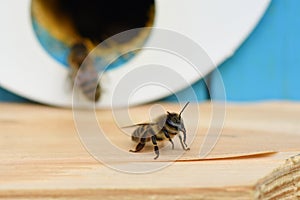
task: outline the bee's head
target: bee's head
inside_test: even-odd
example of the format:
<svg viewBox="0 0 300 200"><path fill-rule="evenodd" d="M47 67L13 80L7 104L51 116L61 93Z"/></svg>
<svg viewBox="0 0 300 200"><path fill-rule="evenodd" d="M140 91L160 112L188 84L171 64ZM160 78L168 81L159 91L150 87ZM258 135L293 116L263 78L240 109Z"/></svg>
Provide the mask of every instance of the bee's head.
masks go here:
<svg viewBox="0 0 300 200"><path fill-rule="evenodd" d="M167 112L167 118L171 121L176 124L180 124L181 120L181 116L179 114L175 113L173 113Z"/></svg>
<svg viewBox="0 0 300 200"><path fill-rule="evenodd" d="M186 103L182 110L181 110L179 114L177 113L173 113L167 112L167 123L172 126L174 126L180 129L182 129L183 124L183 120L181 119L181 115L182 113L185 109L189 103L190 102ZM183 129L182 131L184 131Z"/></svg>
<svg viewBox="0 0 300 200"><path fill-rule="evenodd" d="M167 112L166 124L170 127L172 127L180 131L185 132L184 123L183 125L183 120L182 120L180 115L176 113L173 113Z"/></svg>

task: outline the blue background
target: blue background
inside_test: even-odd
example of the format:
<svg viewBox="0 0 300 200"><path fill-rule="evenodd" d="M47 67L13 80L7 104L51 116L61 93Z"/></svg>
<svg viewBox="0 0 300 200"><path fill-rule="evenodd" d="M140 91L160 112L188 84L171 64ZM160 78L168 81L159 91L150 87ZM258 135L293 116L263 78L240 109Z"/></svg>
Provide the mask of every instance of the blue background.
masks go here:
<svg viewBox="0 0 300 200"><path fill-rule="evenodd" d="M266 13L256 28L231 58L227 60L218 68L223 79L226 92L226 98L230 101L248 101L271 100L300 100L300 43L300 0L273 0ZM202 79L192 86L197 94L199 101L206 100L210 97L218 98L219 90L216 79L216 73L213 72L206 77L210 82L209 87L210 95L208 92L206 85ZM0 88L0 101L23 102L28 102L28 100L17 96L9 92L4 89ZM190 93L187 89L176 94L183 100L189 100ZM174 95L163 100L172 101L176 99Z"/></svg>

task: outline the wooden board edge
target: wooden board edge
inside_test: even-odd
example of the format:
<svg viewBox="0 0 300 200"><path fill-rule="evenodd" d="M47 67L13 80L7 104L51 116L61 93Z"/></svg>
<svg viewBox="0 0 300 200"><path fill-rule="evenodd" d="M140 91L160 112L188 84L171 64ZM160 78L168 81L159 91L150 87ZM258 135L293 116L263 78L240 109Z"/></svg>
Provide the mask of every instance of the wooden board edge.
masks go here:
<svg viewBox="0 0 300 200"><path fill-rule="evenodd" d="M299 199L300 197L300 154L291 157L286 160L284 164L283 164L268 175L257 182L255 189L255 199Z"/></svg>

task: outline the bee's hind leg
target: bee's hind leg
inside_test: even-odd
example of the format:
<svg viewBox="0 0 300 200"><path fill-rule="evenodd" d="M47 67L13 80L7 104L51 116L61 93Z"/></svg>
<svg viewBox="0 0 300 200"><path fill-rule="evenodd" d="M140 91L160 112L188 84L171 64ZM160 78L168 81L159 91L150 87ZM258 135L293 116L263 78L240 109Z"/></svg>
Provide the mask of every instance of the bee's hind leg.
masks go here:
<svg viewBox="0 0 300 200"><path fill-rule="evenodd" d="M154 149L156 156L154 159L157 159L159 156L159 149L157 145L156 137L157 136L153 135L151 137L153 145L154 145Z"/></svg>
<svg viewBox="0 0 300 200"><path fill-rule="evenodd" d="M141 138L140 141L136 147L135 150L128 150L131 152L138 152L144 148L146 140L146 138Z"/></svg>

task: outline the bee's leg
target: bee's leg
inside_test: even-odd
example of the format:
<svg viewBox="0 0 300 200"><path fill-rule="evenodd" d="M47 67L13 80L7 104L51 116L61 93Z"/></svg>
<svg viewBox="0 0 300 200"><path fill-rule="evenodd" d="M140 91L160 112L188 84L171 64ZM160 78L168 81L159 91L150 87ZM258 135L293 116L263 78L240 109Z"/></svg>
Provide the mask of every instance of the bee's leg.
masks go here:
<svg viewBox="0 0 300 200"><path fill-rule="evenodd" d="M153 145L154 145L154 150L156 154L156 157L153 159L157 159L159 156L159 149L157 145L156 137L157 136L153 135L151 137Z"/></svg>
<svg viewBox="0 0 300 200"><path fill-rule="evenodd" d="M178 133L179 139L180 141L183 149L187 151L188 150L190 150L190 148L188 148L186 143L185 142L184 140L183 142L182 136L179 134Z"/></svg>
<svg viewBox="0 0 300 200"><path fill-rule="evenodd" d="M184 127L184 125L181 132L183 133L183 142L186 147L187 147L186 140L186 131Z"/></svg>
<svg viewBox="0 0 300 200"><path fill-rule="evenodd" d="M128 150L131 152L138 152L144 148L146 140L146 138L141 138L140 141L136 147L136 149L134 150Z"/></svg>
<svg viewBox="0 0 300 200"><path fill-rule="evenodd" d="M186 146L187 146L186 143L186 130L183 124L182 123L181 131L183 134L183 141Z"/></svg>
<svg viewBox="0 0 300 200"><path fill-rule="evenodd" d="M172 149L174 149L174 144L168 132L166 132L168 131L164 129L162 130L166 138L168 138L170 142L172 145Z"/></svg>

